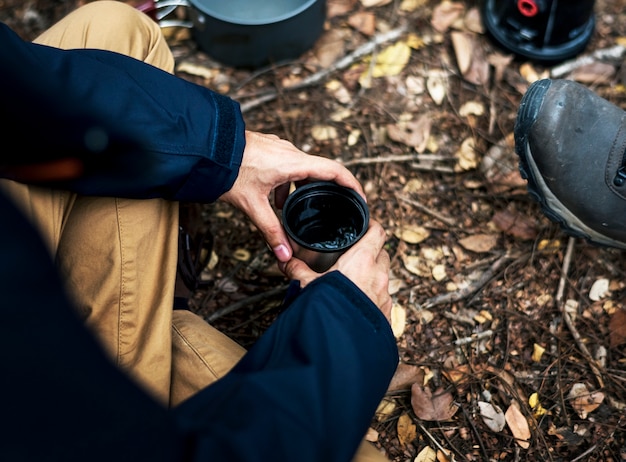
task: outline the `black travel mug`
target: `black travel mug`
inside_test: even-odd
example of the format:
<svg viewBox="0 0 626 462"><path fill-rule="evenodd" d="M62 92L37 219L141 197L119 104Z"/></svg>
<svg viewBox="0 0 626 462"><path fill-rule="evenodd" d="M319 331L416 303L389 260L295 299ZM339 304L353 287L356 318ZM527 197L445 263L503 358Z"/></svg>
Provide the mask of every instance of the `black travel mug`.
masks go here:
<svg viewBox="0 0 626 462"><path fill-rule="evenodd" d="M585 48L595 29L594 0L482 0L481 14L486 30L496 42L504 48L518 55L544 63L555 63L575 56Z"/></svg>
<svg viewBox="0 0 626 462"><path fill-rule="evenodd" d="M311 269L321 273L329 269L337 259L366 233L369 223L369 210L363 198L353 190L331 182L313 182L298 188L289 195L284 205L282 215L283 225L293 248L294 256L306 262Z"/></svg>

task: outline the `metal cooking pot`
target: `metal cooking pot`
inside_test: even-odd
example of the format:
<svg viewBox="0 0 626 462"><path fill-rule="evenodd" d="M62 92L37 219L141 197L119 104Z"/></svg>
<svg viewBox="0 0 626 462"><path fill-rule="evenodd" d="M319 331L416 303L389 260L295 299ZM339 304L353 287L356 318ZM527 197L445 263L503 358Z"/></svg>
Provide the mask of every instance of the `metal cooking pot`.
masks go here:
<svg viewBox="0 0 626 462"><path fill-rule="evenodd" d="M326 14L326 0L151 0L139 8L149 14L164 27L174 25L191 27L192 36L202 50L215 59L227 65L238 67L256 68L272 63L295 59L312 47L322 32ZM176 6L187 6L190 22L168 21L165 17Z"/></svg>

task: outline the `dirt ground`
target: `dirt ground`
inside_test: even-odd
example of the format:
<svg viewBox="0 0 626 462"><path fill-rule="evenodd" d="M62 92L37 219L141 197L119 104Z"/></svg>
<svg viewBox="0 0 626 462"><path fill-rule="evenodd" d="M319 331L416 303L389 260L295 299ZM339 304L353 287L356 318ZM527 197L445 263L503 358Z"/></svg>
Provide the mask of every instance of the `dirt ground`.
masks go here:
<svg viewBox="0 0 626 462"><path fill-rule="evenodd" d="M344 161L365 186L372 216L386 227L393 271L394 325L401 356L401 366L367 436L393 461L469 460L626 461L626 265L622 251L594 246L569 237L543 216L519 177L511 137L518 104L530 81L545 77L576 79L618 106L626 109L626 67L616 45L626 46L626 10L624 0L596 1L596 30L582 56L596 56L585 63L574 60L549 66L510 56L481 31L475 1L451 3L442 0L390 1L329 0L325 31L314 48L296 60L258 70L235 69L219 64L199 49L186 28L164 28L177 62L177 74L240 100L249 129L280 135L308 152ZM211 260L203 274L207 283L193 293L189 307L248 348L280 312L286 283L257 232L239 212L221 204L201 206L202 221L215 237ZM0 0L0 18L29 40L79 4L74 0ZM373 47L374 52L356 56L363 46L397 32L396 36ZM178 19L186 19L184 8L174 11Z"/></svg>

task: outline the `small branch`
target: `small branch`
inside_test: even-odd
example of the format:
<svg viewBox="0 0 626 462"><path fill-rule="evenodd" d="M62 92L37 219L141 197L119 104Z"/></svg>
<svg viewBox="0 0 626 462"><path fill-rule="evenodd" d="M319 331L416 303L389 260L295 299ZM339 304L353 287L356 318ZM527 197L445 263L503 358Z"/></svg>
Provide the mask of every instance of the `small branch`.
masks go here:
<svg viewBox="0 0 626 462"><path fill-rule="evenodd" d="M411 205L439 220L450 227L457 227L456 222L450 218L446 217L416 201L403 196L397 196L398 199Z"/></svg>
<svg viewBox="0 0 626 462"><path fill-rule="evenodd" d="M492 330L486 330L486 331L479 333L466 337L455 340L454 345L459 346L473 343L490 337L494 334Z"/></svg>
<svg viewBox="0 0 626 462"><path fill-rule="evenodd" d="M398 155L392 156L385 156L370 158L366 158L354 159L346 161L342 161L341 159L336 159L347 167L357 165L365 165L383 163L399 163L403 162L420 161L434 162L439 161L454 161L454 158L448 156L444 156L433 154L417 154Z"/></svg>
<svg viewBox="0 0 626 462"><path fill-rule="evenodd" d="M222 308L209 315L205 320L210 323L222 317L248 305L273 297L287 290L288 285L283 285L270 290L247 298Z"/></svg>
<svg viewBox="0 0 626 462"><path fill-rule="evenodd" d="M506 264L514 257L507 253L495 261L488 270L484 272L478 280L464 288L457 291L444 294L429 299L419 308L423 309L427 309L437 305L455 302L463 299L473 294L485 286L502 268ZM418 310L414 306L413 309Z"/></svg>
<svg viewBox="0 0 626 462"><path fill-rule="evenodd" d="M574 60L567 61L551 69L551 78L558 78L563 76L570 72L583 66L598 61L614 60L619 61L626 55L626 47L619 45L606 49L601 49L596 51L589 55L583 56Z"/></svg>
<svg viewBox="0 0 626 462"><path fill-rule="evenodd" d="M373 52L381 44L398 39L407 30L407 26L403 26L375 36L373 39L359 47L349 54L335 62L330 66L311 75L299 82L282 88L282 91L301 89L318 83L334 72L348 67L361 58ZM273 92L253 100L241 104L241 111L244 113L266 102L273 100L278 96L279 92L275 90Z"/></svg>
<svg viewBox="0 0 626 462"><path fill-rule="evenodd" d="M561 312L564 320L580 351L588 362L595 376L600 388L604 388L604 383L600 369L597 363L585 345L573 322L569 313L566 308L566 304L563 300L565 287L575 243L575 238L569 237L568 244L562 267L560 281L555 299L557 306Z"/></svg>

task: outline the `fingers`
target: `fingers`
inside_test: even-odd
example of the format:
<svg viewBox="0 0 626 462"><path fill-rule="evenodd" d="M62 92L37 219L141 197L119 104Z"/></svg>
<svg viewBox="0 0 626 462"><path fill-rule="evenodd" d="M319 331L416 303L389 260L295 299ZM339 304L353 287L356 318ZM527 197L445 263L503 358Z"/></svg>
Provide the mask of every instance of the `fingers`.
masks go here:
<svg viewBox="0 0 626 462"><path fill-rule="evenodd" d="M287 262L292 256L292 250L283 227L278 217L269 202L268 198L261 198L261 202L252 202L248 205L243 207L243 210L258 229L261 234L279 262Z"/></svg>

